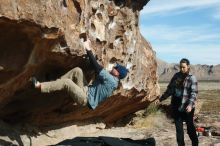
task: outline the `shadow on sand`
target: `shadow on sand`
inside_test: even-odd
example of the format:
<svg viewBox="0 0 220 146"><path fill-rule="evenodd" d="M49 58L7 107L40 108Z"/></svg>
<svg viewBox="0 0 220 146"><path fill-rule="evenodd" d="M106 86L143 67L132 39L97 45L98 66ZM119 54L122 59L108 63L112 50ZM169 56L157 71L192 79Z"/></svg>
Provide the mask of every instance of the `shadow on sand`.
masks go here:
<svg viewBox="0 0 220 146"><path fill-rule="evenodd" d="M72 139L68 139L61 142L55 145L58 145L56 146L62 145L81 146L156 146L156 142L154 138L150 138L143 140L134 140L127 138L108 137L107 137L102 136L98 137L76 137Z"/></svg>

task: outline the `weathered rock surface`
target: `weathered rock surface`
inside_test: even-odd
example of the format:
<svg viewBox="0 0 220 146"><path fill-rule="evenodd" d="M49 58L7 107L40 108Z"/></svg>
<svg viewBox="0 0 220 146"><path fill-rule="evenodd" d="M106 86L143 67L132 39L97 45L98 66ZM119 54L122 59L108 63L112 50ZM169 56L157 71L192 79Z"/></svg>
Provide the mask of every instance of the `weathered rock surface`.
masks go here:
<svg viewBox="0 0 220 146"><path fill-rule="evenodd" d="M196 64L198 65L191 65L191 72L196 76L198 80L203 81L220 81L220 65L202 65ZM159 81L170 81L170 80L175 73L179 71L179 64L172 64L166 63L166 62L159 59L157 59L158 65L157 71L159 76Z"/></svg>
<svg viewBox="0 0 220 146"><path fill-rule="evenodd" d="M26 122L40 126L49 126L66 122L93 119L101 119L107 122L113 122L130 113L134 112L147 106L158 94L158 88L156 70L157 69L155 55L150 46L141 35L139 29L139 12L149 0L143 0L139 1L131 0L92 0L88 1L78 0L21 0L17 1L11 0L0 0L0 82L0 118L5 121L13 123ZM42 94L37 91L32 89L28 81L30 77L34 75L41 81L53 80L72 68L78 66L82 68L88 80L92 78L93 74L82 47L80 39L86 37L90 39L94 48L93 52L96 54L99 61L104 67L108 68L112 62L117 61L125 65L129 68L129 75L126 79L122 81L122 86L115 94L93 111L86 107L79 107L64 93Z"/></svg>

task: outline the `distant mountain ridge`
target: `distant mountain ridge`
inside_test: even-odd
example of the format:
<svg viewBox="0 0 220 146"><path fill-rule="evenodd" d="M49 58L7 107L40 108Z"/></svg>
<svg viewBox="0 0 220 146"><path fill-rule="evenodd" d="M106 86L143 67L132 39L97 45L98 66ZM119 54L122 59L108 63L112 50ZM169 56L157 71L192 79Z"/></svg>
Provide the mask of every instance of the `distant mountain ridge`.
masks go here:
<svg viewBox="0 0 220 146"><path fill-rule="evenodd" d="M220 81L220 64L216 65L202 65L199 64L195 65L190 65L191 67L191 72L196 76L199 81ZM175 73L179 71L179 65L178 63L174 64L175 63L170 64L162 60L158 59L157 60L157 70L159 78L159 81L170 81L170 80Z"/></svg>

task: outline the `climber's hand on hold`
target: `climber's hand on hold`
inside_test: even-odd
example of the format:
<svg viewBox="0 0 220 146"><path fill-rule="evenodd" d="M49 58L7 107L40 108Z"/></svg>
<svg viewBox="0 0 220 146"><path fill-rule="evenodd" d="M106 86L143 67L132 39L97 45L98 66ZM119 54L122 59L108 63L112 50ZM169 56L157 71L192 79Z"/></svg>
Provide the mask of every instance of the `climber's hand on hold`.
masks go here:
<svg viewBox="0 0 220 146"><path fill-rule="evenodd" d="M88 38L87 40L83 42L83 46L85 50L89 51L92 50L91 46L91 42Z"/></svg>

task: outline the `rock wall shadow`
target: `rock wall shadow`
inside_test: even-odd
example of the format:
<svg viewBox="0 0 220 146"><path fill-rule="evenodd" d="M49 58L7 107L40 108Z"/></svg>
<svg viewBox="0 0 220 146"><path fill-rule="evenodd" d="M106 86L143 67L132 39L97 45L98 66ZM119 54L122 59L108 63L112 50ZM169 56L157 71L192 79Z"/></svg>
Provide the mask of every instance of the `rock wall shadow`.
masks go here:
<svg viewBox="0 0 220 146"><path fill-rule="evenodd" d="M6 136L13 141L14 140L19 144L17 145L22 146L24 145L22 141L20 136L20 132L19 132L13 128L8 124L2 121L0 121L0 136ZM0 140L0 145L6 146L10 146L14 145L14 144L8 141L1 139Z"/></svg>
<svg viewBox="0 0 220 146"><path fill-rule="evenodd" d="M17 146L13 144L13 143L0 139L0 145L3 146Z"/></svg>
<svg viewBox="0 0 220 146"><path fill-rule="evenodd" d="M36 127L32 126L34 125L22 124L12 125L8 123L7 123L0 119L0 146L16 146L16 145L20 146L24 146L25 144L24 142L23 144L23 139L21 137L22 135L26 135L26 138L30 140L29 141L30 146L32 145L32 137L36 137L40 135L41 134L41 130ZM26 139L25 142L27 143ZM8 139L5 139L6 138Z"/></svg>
<svg viewBox="0 0 220 146"><path fill-rule="evenodd" d="M108 137L107 137L102 136L98 137L77 137L72 139L68 139L61 142L55 145L63 145L80 146L156 146L156 142L154 138L150 138L142 140L134 140L127 138Z"/></svg>

